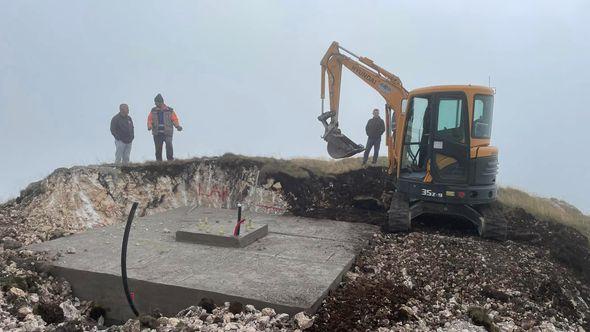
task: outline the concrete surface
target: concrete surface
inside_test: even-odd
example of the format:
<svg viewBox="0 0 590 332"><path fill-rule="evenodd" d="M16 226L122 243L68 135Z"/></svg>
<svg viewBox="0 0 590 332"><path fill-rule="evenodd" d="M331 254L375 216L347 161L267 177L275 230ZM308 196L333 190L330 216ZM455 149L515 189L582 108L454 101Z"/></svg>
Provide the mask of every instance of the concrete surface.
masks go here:
<svg viewBox="0 0 590 332"><path fill-rule="evenodd" d="M264 224L255 223L251 220L248 220L240 226L239 236L233 236L234 229L237 221L227 220L219 220L209 221L208 218L197 220L194 224L187 222L182 229L176 231L176 241L187 242L198 244L226 247L234 247L238 248L247 246L268 234L268 225Z"/></svg>
<svg viewBox="0 0 590 332"><path fill-rule="evenodd" d="M268 225L269 234L244 248L220 247L175 241L173 232L197 226L198 220L235 220L236 212L232 210L205 208L191 209L187 207L136 219L130 236L127 260L130 289L135 293L135 304L142 313L157 308L164 314L173 315L185 307L196 304L204 297L212 298L217 305L227 301L238 301L245 305L252 304L258 308L272 307L279 312L293 314L300 311L315 312L330 289L338 285L342 276L350 267L356 254L378 228L374 226L327 220L308 219L290 216L273 216L246 212L243 216L257 224ZM31 250L58 252L62 254L53 264L53 274L66 278L71 284L75 295L82 299L90 299L107 308L108 320L123 321L133 316L124 296L120 274L121 242L125 224L120 224L97 229L31 246ZM76 253L67 255L68 248L74 248Z"/></svg>

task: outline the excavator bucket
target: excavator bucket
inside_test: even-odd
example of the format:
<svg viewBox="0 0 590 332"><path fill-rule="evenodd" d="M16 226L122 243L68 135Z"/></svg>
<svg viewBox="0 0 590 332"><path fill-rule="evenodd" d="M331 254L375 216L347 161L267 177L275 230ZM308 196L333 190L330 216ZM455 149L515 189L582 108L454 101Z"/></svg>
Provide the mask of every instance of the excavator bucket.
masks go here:
<svg viewBox="0 0 590 332"><path fill-rule="evenodd" d="M336 125L328 124L327 120L333 117L335 113L333 112L324 112L317 118L324 126L326 130L323 139L328 143L327 150L330 156L335 159L347 158L365 150L365 148L361 145L357 144L346 136L342 134L340 130L337 126L337 122L332 122Z"/></svg>
<svg viewBox="0 0 590 332"><path fill-rule="evenodd" d="M332 158L338 159L350 157L365 150L365 149L362 145L358 145L346 136L340 133L340 129L336 129L324 137L327 142L327 150L329 154Z"/></svg>

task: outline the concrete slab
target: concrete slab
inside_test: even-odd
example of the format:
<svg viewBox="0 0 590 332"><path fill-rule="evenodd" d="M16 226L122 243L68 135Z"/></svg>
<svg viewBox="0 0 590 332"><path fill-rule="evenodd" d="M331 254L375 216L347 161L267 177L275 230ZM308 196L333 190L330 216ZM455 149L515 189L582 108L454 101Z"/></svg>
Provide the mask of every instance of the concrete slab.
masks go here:
<svg viewBox="0 0 590 332"><path fill-rule="evenodd" d="M251 220L248 220L240 226L239 232L239 236L234 236L233 234L236 223L229 220L216 221L211 224L206 217L205 219L200 219L193 225L186 223L182 229L176 231L176 241L187 242L208 245L226 247L234 247L239 248L244 247L252 243L268 234L268 225L264 224L255 223Z"/></svg>
<svg viewBox="0 0 590 332"><path fill-rule="evenodd" d="M377 229L375 226L327 220L308 219L291 216L273 216L246 212L244 217L256 224L268 227L268 235L242 248L224 247L175 241L175 230L198 229L198 220L235 220L236 210L201 208L193 209L186 207L136 219L133 225L128 248L128 272L130 288L135 294L136 305L142 313L157 308L165 314L171 315L188 306L196 304L204 297L212 298L218 305L228 301L238 301L244 304L252 304L258 307L273 307L279 312L293 314L300 311L315 312L330 289L338 285L342 276L350 267L357 253ZM53 273L70 281L75 295L83 299L92 299L107 308L109 319L122 321L132 316L124 295L120 275L120 248L125 224L118 224L30 246L31 250L61 252L60 258L54 262ZM76 254L66 254L68 247L76 248Z"/></svg>

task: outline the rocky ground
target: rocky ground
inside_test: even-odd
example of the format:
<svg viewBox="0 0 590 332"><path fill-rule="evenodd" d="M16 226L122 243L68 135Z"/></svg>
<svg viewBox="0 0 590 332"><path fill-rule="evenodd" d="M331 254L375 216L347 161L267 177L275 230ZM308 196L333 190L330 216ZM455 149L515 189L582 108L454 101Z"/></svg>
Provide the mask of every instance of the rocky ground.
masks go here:
<svg viewBox="0 0 590 332"><path fill-rule="evenodd" d="M406 235L390 235L376 234L372 245L362 253L352 271L347 273L344 284L327 299L320 310L314 327L314 331L345 331L434 330L455 331L468 330L513 331L518 330L551 331L557 330L578 331L589 328L590 308L590 284L563 264L555 261L547 249L541 246L533 246L512 241L501 243L484 240L472 235L466 235L459 231L444 232L426 228Z"/></svg>
<svg viewBox="0 0 590 332"><path fill-rule="evenodd" d="M47 273L47 261L56 258L39 255L23 249L23 245L65 235L80 229L79 219L70 227L58 208L69 203L68 188L61 179L46 182L60 188L53 195L46 192L54 187L48 185L36 193L25 192L21 198L0 205L0 330L40 331L45 330L72 331L87 330L138 331L145 329L161 331L291 331L299 329L313 331L411 331L416 330L471 331L556 331L590 331L590 252L587 239L572 229L553 222L538 220L521 209L505 208L504 213L510 224L509 240L502 243L479 239L470 225L456 220L426 217L416 221L414 233L392 235L376 234L339 287L330 294L315 317L278 315L270 308L261 309L229 303L216 308L205 303L184 310L174 317L162 317L156 313L116 326L104 327L105 310L90 302L80 301L73 296L69 284L63 280L56 280ZM334 175L320 175L304 169L303 173L283 172L250 164L247 174L252 174L271 191L262 199L272 201L277 188L282 190L280 204L288 204L291 213L313 217L330 217L342 220L377 223L383 219L390 185L383 169L373 168ZM173 188L185 186L180 179L191 181L193 187L200 183L177 166L164 182L156 177L161 171L147 170L154 191L145 195L145 199L152 197L150 209L155 210L176 204L166 200L166 194L175 196L176 201L185 194ZM95 186L86 192L98 192L101 187L109 190L113 202L117 202L121 184L114 182ZM243 197L263 197L258 193L244 189L237 193ZM58 222L52 222L53 215L40 210L48 205ZM202 167L194 167L200 173L217 174ZM107 214L109 210L93 205L98 213ZM62 196L62 205L50 201ZM253 167L260 167L264 172L254 173ZM97 194L99 200L110 195ZM134 182L142 177L133 174ZM213 197L217 203L222 197ZM231 181L244 181L243 177Z"/></svg>

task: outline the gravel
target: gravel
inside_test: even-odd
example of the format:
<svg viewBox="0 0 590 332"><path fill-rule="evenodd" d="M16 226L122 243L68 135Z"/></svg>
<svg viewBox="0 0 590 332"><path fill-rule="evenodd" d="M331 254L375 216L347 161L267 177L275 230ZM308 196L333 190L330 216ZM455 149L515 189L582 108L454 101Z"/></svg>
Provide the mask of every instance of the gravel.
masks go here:
<svg viewBox="0 0 590 332"><path fill-rule="evenodd" d="M362 252L351 272L347 273L342 284L324 302L312 331L360 331L384 329L403 330L473 330L476 325L490 331L502 330L509 331L534 329L576 331L580 328L588 329L590 314L590 287L578 275L554 260L546 249L509 241L502 243L485 240L475 236L456 235L433 232L414 232L407 234L385 235L375 234L371 245Z"/></svg>

